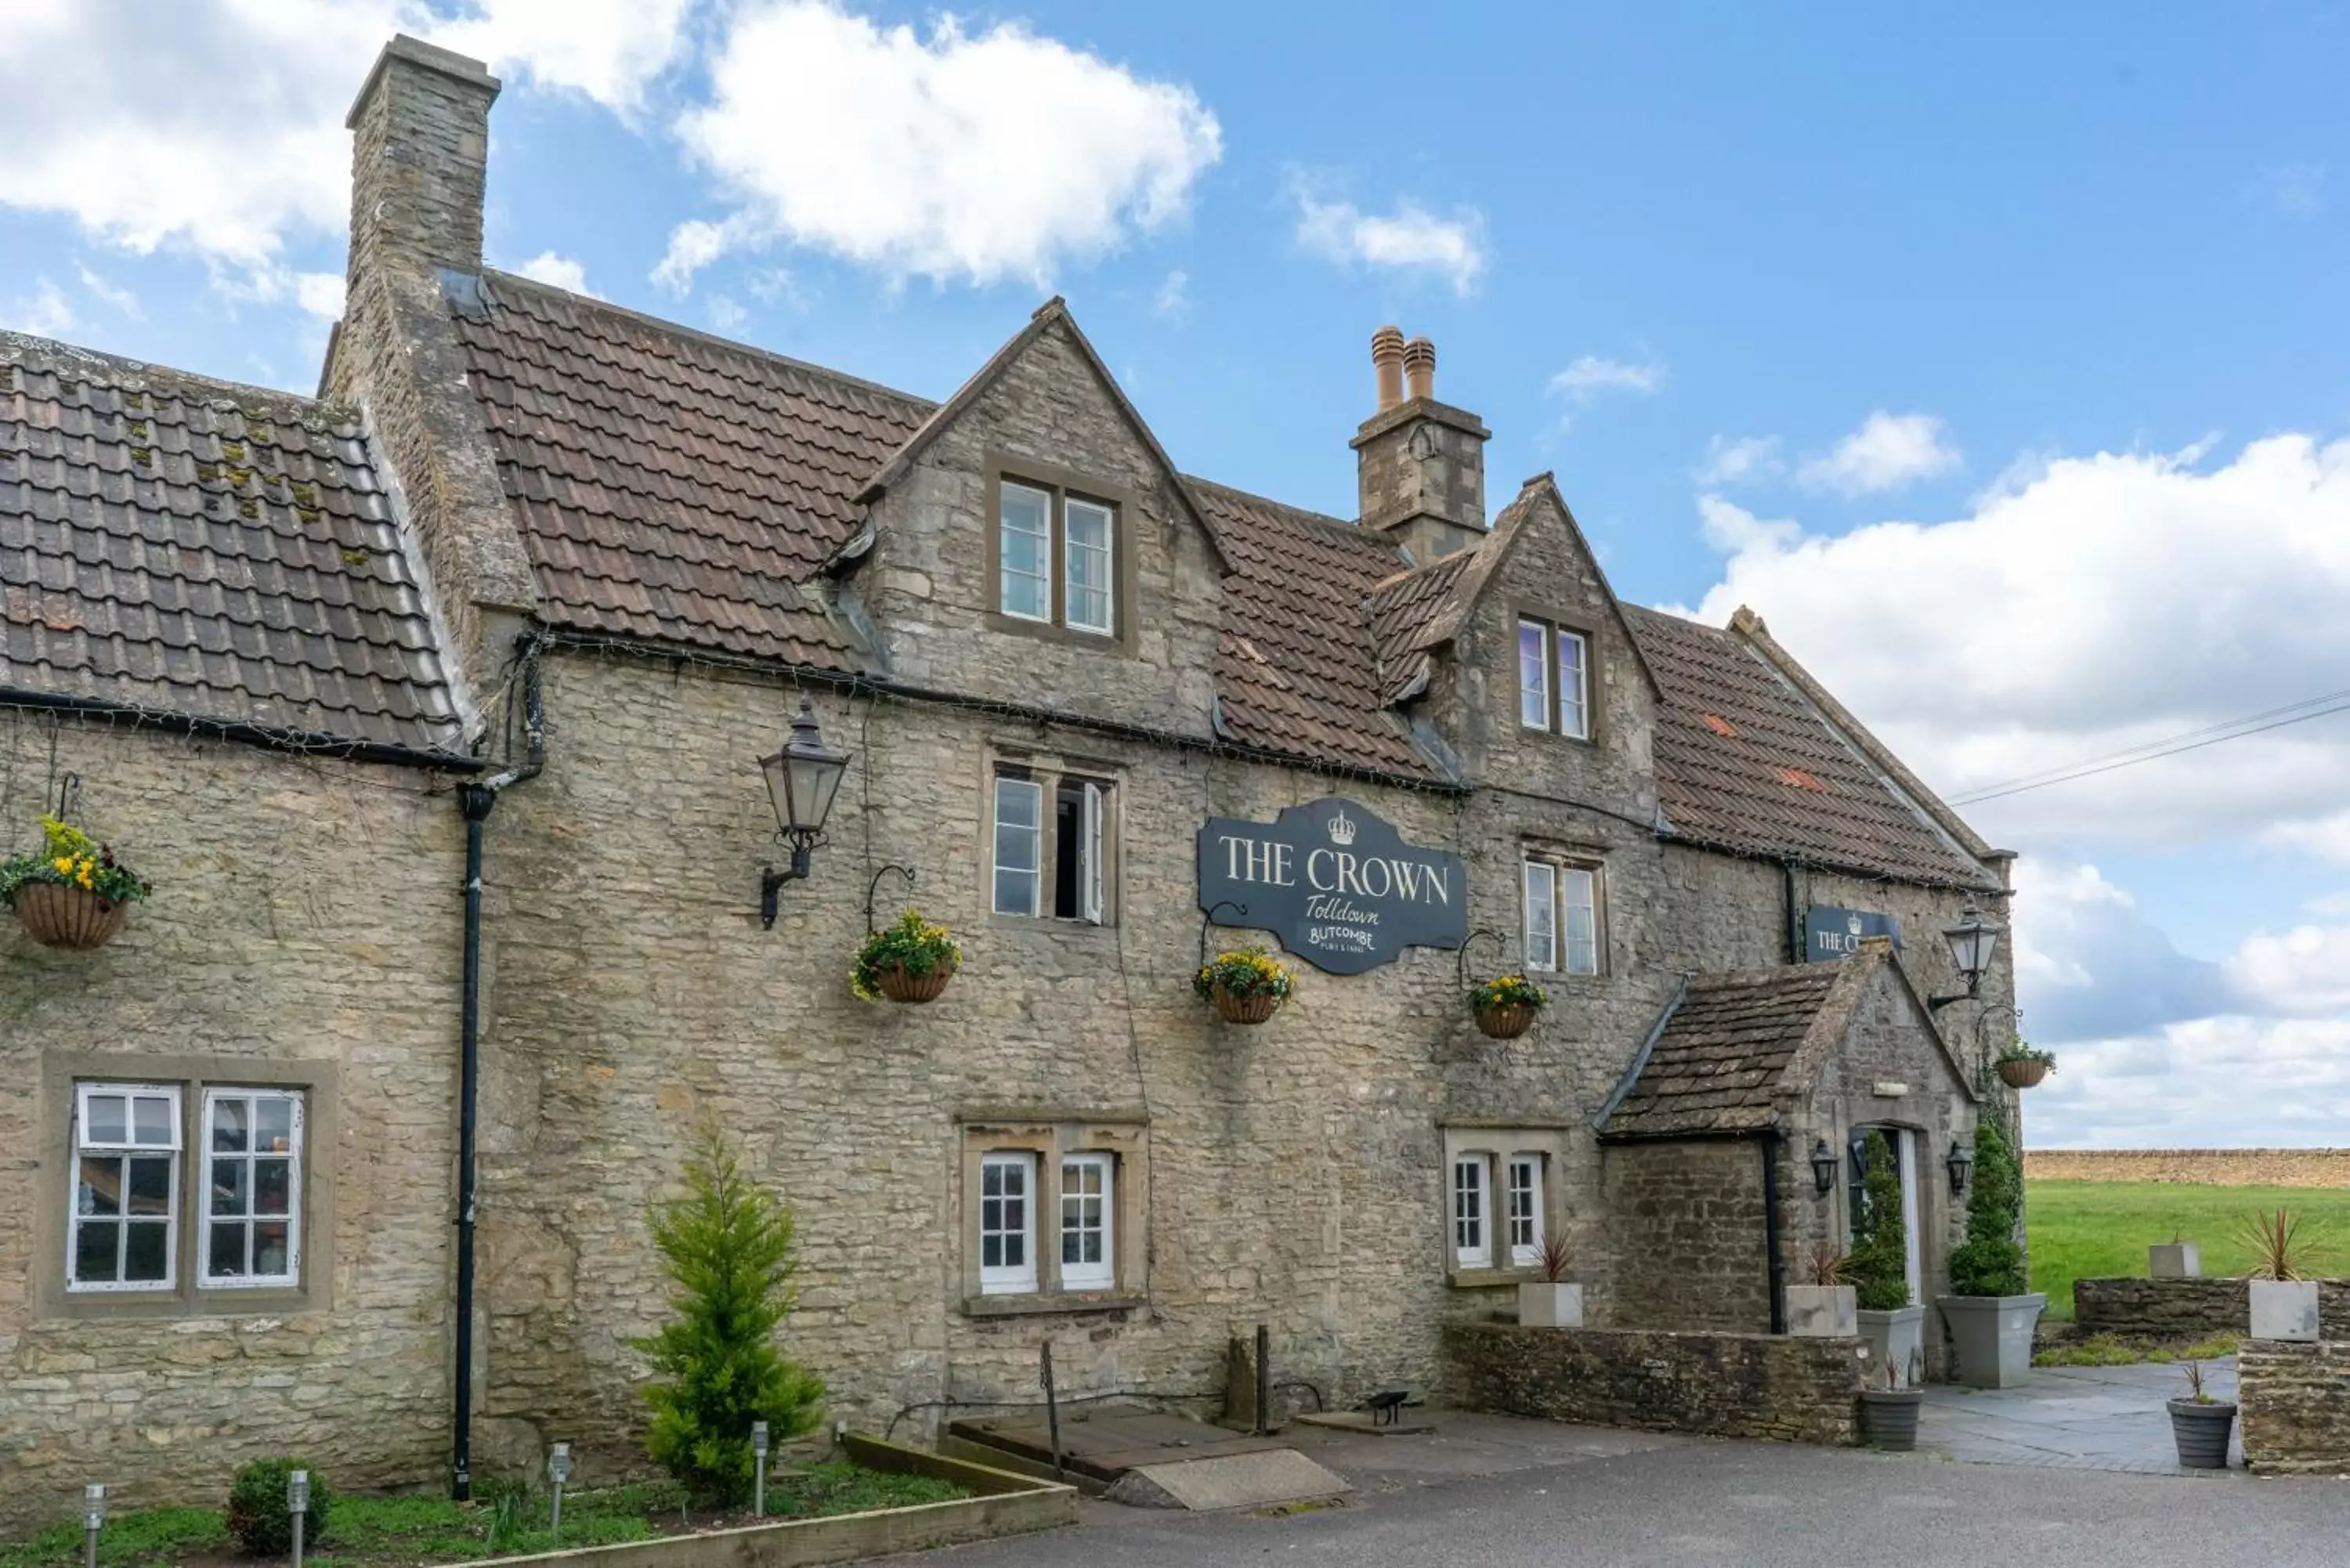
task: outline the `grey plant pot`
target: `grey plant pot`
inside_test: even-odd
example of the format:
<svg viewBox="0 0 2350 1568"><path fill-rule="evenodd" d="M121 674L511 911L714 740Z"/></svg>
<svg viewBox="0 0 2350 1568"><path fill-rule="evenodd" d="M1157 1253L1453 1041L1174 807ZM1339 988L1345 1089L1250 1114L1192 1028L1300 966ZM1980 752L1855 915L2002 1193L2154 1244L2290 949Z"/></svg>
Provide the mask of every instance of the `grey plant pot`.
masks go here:
<svg viewBox="0 0 2350 1568"><path fill-rule="evenodd" d="M1856 1314L1860 1336L1868 1343L1870 1354L1869 1376L1882 1377L1878 1368L1890 1363L1903 1378L1908 1377L1923 1345L1927 1308L1919 1305L1887 1310L1859 1309Z"/></svg>
<svg viewBox="0 0 2350 1568"><path fill-rule="evenodd" d="M2149 1279L2197 1278L2200 1276L2199 1245L2192 1241L2149 1246Z"/></svg>
<svg viewBox="0 0 2350 1568"><path fill-rule="evenodd" d="M1786 1332L1793 1336L1817 1337L1850 1337L1858 1334L1855 1286L1790 1285L1784 1287Z"/></svg>
<svg viewBox="0 0 2350 1568"><path fill-rule="evenodd" d="M1922 1390L1913 1389L1865 1390L1860 1394L1863 1434L1871 1446L1891 1451L1911 1451L1915 1447L1922 1400Z"/></svg>
<svg viewBox="0 0 2350 1568"><path fill-rule="evenodd" d="M2192 1469L2227 1469L2231 1430L2239 1408L2235 1403L2221 1401L2199 1402L2192 1399L2172 1399L2168 1402L2179 1465Z"/></svg>
<svg viewBox="0 0 2350 1568"><path fill-rule="evenodd" d="M1958 1382L1980 1389L2018 1386L2030 1377L2034 1332L2047 1298L2043 1293L2000 1297L1945 1296L1937 1302L1950 1333L1956 1355Z"/></svg>

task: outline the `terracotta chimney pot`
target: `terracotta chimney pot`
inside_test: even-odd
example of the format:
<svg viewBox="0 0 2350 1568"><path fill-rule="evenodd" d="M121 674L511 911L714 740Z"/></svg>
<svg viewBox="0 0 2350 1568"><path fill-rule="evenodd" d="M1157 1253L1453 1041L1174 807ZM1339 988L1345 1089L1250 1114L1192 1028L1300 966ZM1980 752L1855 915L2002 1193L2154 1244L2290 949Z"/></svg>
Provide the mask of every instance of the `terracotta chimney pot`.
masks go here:
<svg viewBox="0 0 2350 1568"><path fill-rule="evenodd" d="M1377 388L1377 410L1383 411L1398 405L1403 399L1403 364L1406 349L1405 338L1398 327L1387 325L1374 332L1371 345Z"/></svg>
<svg viewBox="0 0 2350 1568"><path fill-rule="evenodd" d="M1418 336L1409 341L1403 348L1403 367L1406 378L1408 396L1413 400L1432 399L1435 364L1435 351L1432 341L1425 336Z"/></svg>

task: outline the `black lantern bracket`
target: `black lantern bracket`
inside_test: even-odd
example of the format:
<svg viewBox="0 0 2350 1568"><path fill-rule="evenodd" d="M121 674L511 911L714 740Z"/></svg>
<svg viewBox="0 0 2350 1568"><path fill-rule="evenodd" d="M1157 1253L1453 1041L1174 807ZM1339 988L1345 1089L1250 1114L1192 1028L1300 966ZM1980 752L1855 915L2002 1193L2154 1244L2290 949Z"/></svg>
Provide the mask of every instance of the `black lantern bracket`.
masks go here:
<svg viewBox="0 0 2350 1568"><path fill-rule="evenodd" d="M1467 965L1471 950L1480 940L1491 940L1506 954L1511 950L1508 937L1493 928L1479 928L1471 931L1461 943L1457 955L1456 965L1459 988L1465 996L1469 989L1468 970Z"/></svg>
<svg viewBox="0 0 2350 1568"><path fill-rule="evenodd" d="M1208 932L1216 922L1215 917L1220 910L1232 910L1236 917L1243 919L1248 915L1248 906L1232 900L1220 900L1204 911L1199 936L1197 969L1203 970L1207 967L1206 953Z"/></svg>
<svg viewBox="0 0 2350 1568"><path fill-rule="evenodd" d="M787 882L807 878L811 873L813 850L828 845L828 838L823 833L800 830L788 830L775 835L777 842L790 844L788 866L780 870L772 865L764 866L762 872L762 925L771 929L779 913L779 892Z"/></svg>
<svg viewBox="0 0 2350 1568"><path fill-rule="evenodd" d="M1834 1190L1839 1160L1824 1137L1818 1137L1808 1159L1814 1178L1816 1197L1826 1199Z"/></svg>
<svg viewBox="0 0 2350 1568"><path fill-rule="evenodd" d="M869 882L865 909L868 935L876 931L875 914L878 888L884 876L894 874L903 877L910 894L918 883L917 872L911 867L889 863L878 869Z"/></svg>
<svg viewBox="0 0 2350 1568"><path fill-rule="evenodd" d="M1973 1162L1971 1154L1959 1138L1954 1136L1946 1160L1951 1197L1955 1199L1964 1197Z"/></svg>

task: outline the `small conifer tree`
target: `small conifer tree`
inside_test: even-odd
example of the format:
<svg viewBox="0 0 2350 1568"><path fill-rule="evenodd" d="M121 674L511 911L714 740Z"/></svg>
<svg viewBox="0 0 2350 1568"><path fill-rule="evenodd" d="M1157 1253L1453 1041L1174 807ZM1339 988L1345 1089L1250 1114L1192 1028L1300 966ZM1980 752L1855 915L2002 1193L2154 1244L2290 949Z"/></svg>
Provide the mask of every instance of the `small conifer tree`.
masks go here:
<svg viewBox="0 0 2350 1568"><path fill-rule="evenodd" d="M654 1417L645 1442L650 1455L704 1503L730 1505L749 1498L753 1483L752 1423L764 1418L775 1443L805 1433L819 1423L825 1389L819 1379L785 1356L774 1341L794 1302L794 1219L789 1208L743 1173L737 1154L715 1125L705 1127L685 1165L685 1196L654 1208L648 1221L671 1284L675 1317L655 1334L630 1343L651 1361L657 1379L643 1389Z"/></svg>
<svg viewBox="0 0 2350 1568"><path fill-rule="evenodd" d="M1950 1267L1952 1290L1957 1295L1991 1297L2022 1295L2029 1290L2024 1254L2016 1239L2022 1218L2022 1191L2020 1168L1995 1111L1980 1116L1974 1140L1972 1187L1969 1199L1966 1241L1950 1253Z"/></svg>
<svg viewBox="0 0 2350 1568"><path fill-rule="evenodd" d="M1908 1280L1907 1245L1899 1168L1892 1145L1882 1131L1872 1129L1866 1136L1863 1147L1866 1172L1852 1247L1843 1274L1856 1288L1856 1303L1861 1309L1882 1311L1910 1305Z"/></svg>

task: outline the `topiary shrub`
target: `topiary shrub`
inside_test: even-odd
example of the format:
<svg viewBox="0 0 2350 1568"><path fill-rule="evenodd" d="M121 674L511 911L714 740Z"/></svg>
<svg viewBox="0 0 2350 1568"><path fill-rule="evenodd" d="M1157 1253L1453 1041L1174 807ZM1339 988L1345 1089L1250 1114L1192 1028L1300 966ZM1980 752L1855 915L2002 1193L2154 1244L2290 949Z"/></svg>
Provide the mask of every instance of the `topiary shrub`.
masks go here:
<svg viewBox="0 0 2350 1568"><path fill-rule="evenodd" d="M1903 1218L1899 1168L1892 1145L1881 1131L1870 1130L1864 1138L1863 1156L1866 1167L1859 1213L1856 1220L1852 1247L1842 1269L1844 1279L1855 1287L1857 1308L1877 1311L1894 1310L1910 1305L1908 1280L1906 1228Z"/></svg>
<svg viewBox="0 0 2350 1568"><path fill-rule="evenodd" d="M2021 1169L1995 1113L1979 1118L1975 1136L1972 1187L1969 1199L1966 1241L1951 1252L1949 1268L1953 1293L1962 1296L2000 1297L2027 1294L2029 1285L2025 1257L2016 1237L2022 1222L2022 1195Z"/></svg>
<svg viewBox="0 0 2350 1568"><path fill-rule="evenodd" d="M705 1127L685 1166L686 1195L654 1210L649 1221L673 1289L674 1319L651 1336L630 1342L650 1359L658 1379L643 1390L654 1412L646 1451L701 1501L723 1507L749 1499L753 1484L752 1423L764 1418L775 1445L813 1429L821 1418L824 1384L779 1351L774 1338L794 1303L793 1216L786 1205L748 1179L721 1131Z"/></svg>
<svg viewBox="0 0 2350 1568"><path fill-rule="evenodd" d="M293 1520L286 1502L288 1477L296 1469L309 1472L309 1501L307 1511L306 1543L315 1542L326 1535L333 1496L319 1469L304 1459L289 1458L267 1458L250 1462L236 1471L224 1512L226 1526L245 1554L259 1557L283 1557L291 1553Z"/></svg>

